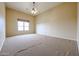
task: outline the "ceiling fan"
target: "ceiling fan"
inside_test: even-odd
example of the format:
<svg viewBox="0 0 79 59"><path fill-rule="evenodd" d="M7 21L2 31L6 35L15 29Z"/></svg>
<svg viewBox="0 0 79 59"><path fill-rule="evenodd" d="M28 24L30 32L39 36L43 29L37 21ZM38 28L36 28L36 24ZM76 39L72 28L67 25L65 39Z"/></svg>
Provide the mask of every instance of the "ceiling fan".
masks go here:
<svg viewBox="0 0 79 59"><path fill-rule="evenodd" d="M31 12L34 16L38 11L36 7L36 4L37 3L33 2L33 6Z"/></svg>
<svg viewBox="0 0 79 59"><path fill-rule="evenodd" d="M38 7L40 6L38 2L32 2L31 5L33 7L27 8L26 7L26 11L29 11L26 13L30 12L31 15L34 16L38 15L39 13Z"/></svg>

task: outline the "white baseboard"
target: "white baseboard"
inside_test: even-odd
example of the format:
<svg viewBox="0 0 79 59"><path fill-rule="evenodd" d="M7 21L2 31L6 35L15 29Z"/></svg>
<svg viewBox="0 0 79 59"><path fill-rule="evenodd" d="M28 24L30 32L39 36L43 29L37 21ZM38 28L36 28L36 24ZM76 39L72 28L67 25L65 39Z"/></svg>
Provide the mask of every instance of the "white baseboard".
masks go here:
<svg viewBox="0 0 79 59"><path fill-rule="evenodd" d="M74 40L77 41L77 39L76 38L72 38L63 36L51 35L45 34L41 34L39 35L44 35L54 37L66 39L70 40Z"/></svg>

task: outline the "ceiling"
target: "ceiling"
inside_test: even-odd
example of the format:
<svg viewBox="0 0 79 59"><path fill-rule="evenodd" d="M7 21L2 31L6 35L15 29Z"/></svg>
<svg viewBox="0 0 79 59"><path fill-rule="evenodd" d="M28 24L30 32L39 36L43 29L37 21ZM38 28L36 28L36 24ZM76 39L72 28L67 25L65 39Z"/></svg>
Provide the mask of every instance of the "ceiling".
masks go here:
<svg viewBox="0 0 79 59"><path fill-rule="evenodd" d="M33 6L32 2L6 2L6 6L9 8L15 9L15 10L19 11L32 15L31 10ZM46 11L49 9L50 9L62 3L63 2L36 2L36 7L38 11L39 12L35 15L37 15Z"/></svg>

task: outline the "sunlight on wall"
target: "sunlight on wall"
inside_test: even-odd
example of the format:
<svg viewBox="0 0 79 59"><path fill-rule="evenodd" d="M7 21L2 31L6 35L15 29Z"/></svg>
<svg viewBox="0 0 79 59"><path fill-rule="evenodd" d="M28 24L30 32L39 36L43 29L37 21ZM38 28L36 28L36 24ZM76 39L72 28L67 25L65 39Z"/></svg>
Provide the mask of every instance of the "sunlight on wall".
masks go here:
<svg viewBox="0 0 79 59"><path fill-rule="evenodd" d="M5 39L5 7L4 3L1 3L0 1L0 51L2 47Z"/></svg>
<svg viewBox="0 0 79 59"><path fill-rule="evenodd" d="M3 28L3 21L1 16L0 19L0 32L3 32L1 31Z"/></svg>

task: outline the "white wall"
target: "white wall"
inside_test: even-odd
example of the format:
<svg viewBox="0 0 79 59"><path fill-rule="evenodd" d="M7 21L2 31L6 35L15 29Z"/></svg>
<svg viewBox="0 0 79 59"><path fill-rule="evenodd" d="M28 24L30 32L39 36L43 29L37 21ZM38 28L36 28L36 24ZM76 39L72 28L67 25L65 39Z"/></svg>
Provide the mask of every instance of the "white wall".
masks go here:
<svg viewBox="0 0 79 59"><path fill-rule="evenodd" d="M3 43L5 39L5 7L4 3L1 3L0 1L0 50L1 50Z"/></svg>
<svg viewBox="0 0 79 59"><path fill-rule="evenodd" d="M45 12L37 16L36 19L37 20L36 23L36 31L38 34L42 34L51 36L63 38L67 39L76 40L77 26L77 3L76 3L66 2L68 3L64 3L56 7L51 9L51 10Z"/></svg>

